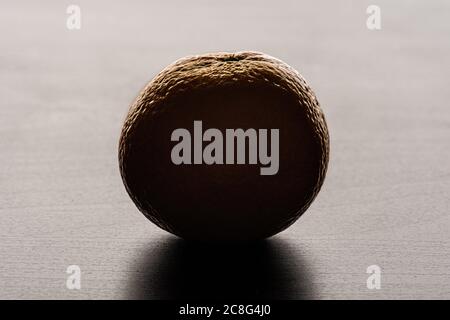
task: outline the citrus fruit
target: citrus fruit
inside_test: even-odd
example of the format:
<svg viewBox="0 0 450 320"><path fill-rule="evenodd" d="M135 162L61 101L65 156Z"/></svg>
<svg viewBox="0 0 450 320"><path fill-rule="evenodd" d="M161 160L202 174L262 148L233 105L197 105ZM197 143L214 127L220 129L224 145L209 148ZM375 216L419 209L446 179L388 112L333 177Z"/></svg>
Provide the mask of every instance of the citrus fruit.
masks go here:
<svg viewBox="0 0 450 320"><path fill-rule="evenodd" d="M126 190L140 211L150 220L163 229L186 239L231 241L238 240L253 240L269 237L285 229L298 219L310 205L318 193L325 178L329 155L329 137L325 118L313 91L299 73L282 61L262 53L252 52L214 53L182 58L164 69L149 82L131 105L122 130L119 145L119 166Z"/></svg>

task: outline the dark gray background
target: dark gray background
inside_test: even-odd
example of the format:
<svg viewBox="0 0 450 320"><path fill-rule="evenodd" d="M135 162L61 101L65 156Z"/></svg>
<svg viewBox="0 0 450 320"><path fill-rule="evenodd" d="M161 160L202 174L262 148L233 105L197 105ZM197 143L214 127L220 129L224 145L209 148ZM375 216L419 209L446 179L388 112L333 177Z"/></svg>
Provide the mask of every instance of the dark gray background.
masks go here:
<svg viewBox="0 0 450 320"><path fill-rule="evenodd" d="M252 297L271 296L287 298L348 299L450 298L449 137L450 5L448 1L238 1L137 1L133 2L89 1L8 1L1 3L0 21L0 298L75 298L167 298L188 295L213 297L240 293ZM315 90L326 115L331 135L331 159L327 178L320 194L306 214L292 227L260 246L233 251L228 248L192 248L155 227L139 213L126 193L120 178L117 161L117 143L122 121L130 103L147 81L170 62L185 55L215 51L234 51L260 50L283 60L301 72ZM83 27L78 31L66 30L66 8L71 3L81 6ZM372 32L366 28L366 8L370 3L381 6L382 30ZM80 291L66 289L66 267L72 264L80 265L82 272L82 287ZM368 290L366 268L374 263L382 268L381 290Z"/></svg>

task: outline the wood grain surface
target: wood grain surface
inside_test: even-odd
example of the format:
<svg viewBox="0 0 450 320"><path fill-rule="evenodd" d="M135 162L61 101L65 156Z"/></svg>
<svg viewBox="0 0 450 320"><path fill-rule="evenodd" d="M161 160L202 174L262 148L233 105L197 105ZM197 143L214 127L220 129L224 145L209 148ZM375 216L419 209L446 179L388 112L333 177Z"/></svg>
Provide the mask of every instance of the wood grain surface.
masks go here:
<svg viewBox="0 0 450 320"><path fill-rule="evenodd" d="M234 4L224 1L147 1L119 2L78 0L82 15L82 30L70 31L66 28L68 2L3 0L0 14L0 299L138 299L200 297L263 297L297 299L450 299L450 167L450 95L449 84L450 56L450 3L446 1L244 1ZM309 210L288 230L260 244L238 248L213 246L196 248L156 228L140 214L126 193L118 171L117 144L121 125L130 103L140 90L158 71L177 58L198 52L261 50L283 60L301 72L314 89L326 115L331 135L331 156L329 170L323 189ZM377 31L368 30L366 9L372 3L381 7L382 29ZM81 290L66 289L66 269L70 264L81 267ZM381 267L381 290L368 290L366 267L375 264Z"/></svg>

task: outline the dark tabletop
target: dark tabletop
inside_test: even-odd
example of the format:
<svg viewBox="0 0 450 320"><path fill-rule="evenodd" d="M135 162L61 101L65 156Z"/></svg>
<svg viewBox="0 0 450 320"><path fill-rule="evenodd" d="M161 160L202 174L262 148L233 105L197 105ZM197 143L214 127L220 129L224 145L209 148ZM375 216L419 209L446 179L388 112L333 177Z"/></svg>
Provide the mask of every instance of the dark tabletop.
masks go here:
<svg viewBox="0 0 450 320"><path fill-rule="evenodd" d="M450 168L450 96L449 83L450 57L450 5L448 1L376 1L381 9L381 31L366 28L367 8L374 1L275 1L271 2L247 1L234 5L226 1L136 1L132 3L79 0L82 17L81 30L67 30L66 2L2 1L0 18L0 299L66 298L73 299L211 297L241 296L250 297L341 299L450 298L450 217L449 212ZM118 169L117 144L122 123L130 103L147 81L168 64L182 56L213 51L236 51L240 50L262 51L284 60L302 73L314 89L326 115L331 135L331 159L325 184L313 205L292 227L265 242L237 248L216 246L198 247L173 237L154 226L139 213L124 189ZM368 290L366 267L377 264L381 269L381 290ZM81 268L81 290L66 289L67 268L71 264Z"/></svg>

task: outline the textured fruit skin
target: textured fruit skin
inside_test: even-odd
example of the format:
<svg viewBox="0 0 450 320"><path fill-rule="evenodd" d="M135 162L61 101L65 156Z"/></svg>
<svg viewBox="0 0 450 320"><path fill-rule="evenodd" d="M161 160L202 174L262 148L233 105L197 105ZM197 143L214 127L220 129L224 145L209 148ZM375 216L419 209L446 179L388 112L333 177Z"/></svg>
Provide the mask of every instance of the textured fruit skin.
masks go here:
<svg viewBox="0 0 450 320"><path fill-rule="evenodd" d="M261 53L253 52L217 53L182 58L161 71L142 91L131 106L122 129L119 145L119 165L124 184L131 198L142 213L150 220L163 229L186 239L205 240L253 240L269 237L285 229L298 219L310 205L319 191L325 178L329 157L329 136L325 118L314 93L299 73L282 61ZM223 131L227 128L280 129L280 166L278 174L271 176L259 176L259 165L185 165L177 166L171 163L170 152L175 142L170 141L171 132L177 128L185 128L191 131L194 120L202 120L205 128L217 128Z"/></svg>

